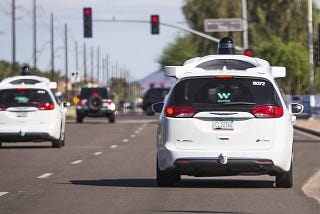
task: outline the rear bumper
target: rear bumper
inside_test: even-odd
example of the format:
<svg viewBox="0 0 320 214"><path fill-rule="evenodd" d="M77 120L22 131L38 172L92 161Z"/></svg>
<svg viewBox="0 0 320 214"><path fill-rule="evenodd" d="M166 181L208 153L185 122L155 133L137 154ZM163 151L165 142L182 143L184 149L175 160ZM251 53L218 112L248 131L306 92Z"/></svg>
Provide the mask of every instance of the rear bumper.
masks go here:
<svg viewBox="0 0 320 214"><path fill-rule="evenodd" d="M21 132L11 132L9 133L0 133L0 142L36 142L49 141L56 140L51 136L48 134L50 133L38 132L25 132L27 133Z"/></svg>
<svg viewBox="0 0 320 214"><path fill-rule="evenodd" d="M77 109L76 112L77 115L86 116L97 117L102 116L106 116L111 114L115 112L113 110L105 109L101 109L96 111L90 110L81 109Z"/></svg>
<svg viewBox="0 0 320 214"><path fill-rule="evenodd" d="M178 159L174 162L174 166L171 169L183 175L187 175L199 177L208 176L219 176L224 175L222 176L241 175L253 175L266 174L271 173L274 169L274 165L271 160L261 159L262 160L256 159L231 159L224 162L223 157L219 159Z"/></svg>

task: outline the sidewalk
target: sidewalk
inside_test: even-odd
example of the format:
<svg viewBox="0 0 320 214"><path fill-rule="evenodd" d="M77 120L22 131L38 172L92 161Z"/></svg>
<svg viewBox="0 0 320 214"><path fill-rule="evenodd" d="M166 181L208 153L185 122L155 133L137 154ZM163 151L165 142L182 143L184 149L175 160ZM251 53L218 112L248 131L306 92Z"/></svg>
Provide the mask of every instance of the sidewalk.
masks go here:
<svg viewBox="0 0 320 214"><path fill-rule="evenodd" d="M309 133L320 137L320 120L310 119L297 119L294 126L296 129Z"/></svg>

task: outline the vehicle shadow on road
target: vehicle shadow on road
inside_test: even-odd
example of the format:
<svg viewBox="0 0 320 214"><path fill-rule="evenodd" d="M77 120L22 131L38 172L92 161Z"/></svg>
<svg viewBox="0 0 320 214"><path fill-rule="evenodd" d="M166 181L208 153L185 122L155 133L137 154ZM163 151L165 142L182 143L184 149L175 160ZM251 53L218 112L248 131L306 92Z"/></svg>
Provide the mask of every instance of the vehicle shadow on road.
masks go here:
<svg viewBox="0 0 320 214"><path fill-rule="evenodd" d="M219 179L183 179L172 187L174 188L274 188L274 181L262 180L249 180L225 179L227 180ZM147 178L142 178L140 179L111 179L89 180L71 180L70 183L76 185L98 186L121 187L157 187L155 179Z"/></svg>

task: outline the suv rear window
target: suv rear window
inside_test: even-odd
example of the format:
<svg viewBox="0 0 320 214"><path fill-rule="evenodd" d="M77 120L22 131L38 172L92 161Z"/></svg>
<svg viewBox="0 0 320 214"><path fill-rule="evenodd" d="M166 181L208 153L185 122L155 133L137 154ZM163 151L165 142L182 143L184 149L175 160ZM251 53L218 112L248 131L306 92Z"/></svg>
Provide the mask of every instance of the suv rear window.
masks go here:
<svg viewBox="0 0 320 214"><path fill-rule="evenodd" d="M8 107L26 107L24 106L31 107L36 107L40 104L49 103L53 103L51 98L47 91L42 89L28 89L24 90L12 89L8 89L4 90L0 90L0 104L2 104Z"/></svg>
<svg viewBox="0 0 320 214"><path fill-rule="evenodd" d="M168 88L152 88L154 89L149 89L145 96L147 98L155 97L159 98L159 97L163 99L168 93L170 89Z"/></svg>
<svg viewBox="0 0 320 214"><path fill-rule="evenodd" d="M254 107L262 105L276 105L281 106L280 100L272 84L267 79L253 78L232 78L228 79L226 78L222 79L214 78L198 78L194 79L187 79L182 81L176 85L169 101L171 105L186 105L191 106L198 111L204 111L217 110L222 111L226 110L230 111L234 110L235 111L240 110L249 111L253 109Z"/></svg>
<svg viewBox="0 0 320 214"><path fill-rule="evenodd" d="M81 91L80 95L80 99L88 99L92 96L97 96L97 95L103 98L104 99L108 99L108 92L106 88L83 88Z"/></svg>

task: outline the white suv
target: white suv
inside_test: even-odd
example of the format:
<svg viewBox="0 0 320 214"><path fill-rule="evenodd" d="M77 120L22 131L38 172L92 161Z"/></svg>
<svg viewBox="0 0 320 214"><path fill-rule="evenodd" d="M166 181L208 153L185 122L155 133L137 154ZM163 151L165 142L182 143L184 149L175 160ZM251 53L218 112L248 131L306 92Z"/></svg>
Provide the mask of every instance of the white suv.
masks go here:
<svg viewBox="0 0 320 214"><path fill-rule="evenodd" d="M274 79L278 77L285 77L286 69L282 67L271 67L266 60L239 55L212 55L189 60L182 66L165 66L165 76L177 77L177 82L169 93L164 103L158 103L151 106L155 112L161 113L157 131L157 185L162 186L169 186L180 180L182 175L187 175L199 177L204 176L257 175L266 174L276 177L276 187L292 188L293 180L293 124L295 120L294 114L302 113L303 105L290 103L288 110L286 106Z"/></svg>
<svg viewBox="0 0 320 214"><path fill-rule="evenodd" d="M4 79L0 84L0 147L2 142L31 142L51 141L53 147L59 148L65 144L65 117L66 109L70 104L64 101L61 105L57 103L52 91L56 88L57 84L44 77L32 76L17 76Z"/></svg>

